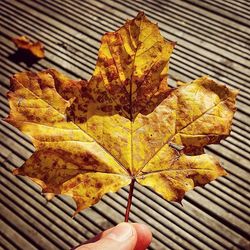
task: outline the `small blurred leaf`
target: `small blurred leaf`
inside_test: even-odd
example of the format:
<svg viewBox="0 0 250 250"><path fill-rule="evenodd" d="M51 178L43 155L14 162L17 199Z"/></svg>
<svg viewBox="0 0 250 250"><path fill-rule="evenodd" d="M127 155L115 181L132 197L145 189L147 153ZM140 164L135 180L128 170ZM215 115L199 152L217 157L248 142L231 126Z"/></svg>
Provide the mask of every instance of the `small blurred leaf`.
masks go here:
<svg viewBox="0 0 250 250"><path fill-rule="evenodd" d="M18 49L23 49L30 52L32 55L38 58L43 58L45 57L44 46L40 41L34 42L33 43L30 39L25 36L18 36L20 37L12 38L13 43L15 44Z"/></svg>

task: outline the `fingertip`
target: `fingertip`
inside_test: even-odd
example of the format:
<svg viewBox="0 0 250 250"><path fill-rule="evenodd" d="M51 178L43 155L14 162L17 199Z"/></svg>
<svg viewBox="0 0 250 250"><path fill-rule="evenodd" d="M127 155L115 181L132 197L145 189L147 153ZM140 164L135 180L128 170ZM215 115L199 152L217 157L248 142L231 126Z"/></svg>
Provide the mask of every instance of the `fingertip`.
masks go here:
<svg viewBox="0 0 250 250"><path fill-rule="evenodd" d="M130 240L135 237L137 233L135 229L131 224L123 222L119 224L110 231L105 237L105 238L109 238L117 241L122 242L129 240Z"/></svg>
<svg viewBox="0 0 250 250"><path fill-rule="evenodd" d="M152 234L148 226L144 225L145 224L134 223L132 224L136 231L137 235L137 241L136 245L135 250L145 250L150 244L152 240Z"/></svg>
<svg viewBox="0 0 250 250"><path fill-rule="evenodd" d="M97 237L96 236L94 241L90 241L86 244L76 249L77 250L92 250L90 249L97 250L117 250L115 249L124 250L134 250L137 242L137 233L135 227L132 226L132 224L126 223L121 223L116 226L112 228L107 230L101 234L100 233ZM99 238L99 240L95 239Z"/></svg>
<svg viewBox="0 0 250 250"><path fill-rule="evenodd" d="M115 227L109 229L99 234L84 244L87 244L82 246L76 249L78 250L93 249L97 250L101 249L102 250L110 249L129 250L144 250L148 247L151 242L152 238L152 234L150 230L147 225L136 223L123 223L125 222L119 224Z"/></svg>

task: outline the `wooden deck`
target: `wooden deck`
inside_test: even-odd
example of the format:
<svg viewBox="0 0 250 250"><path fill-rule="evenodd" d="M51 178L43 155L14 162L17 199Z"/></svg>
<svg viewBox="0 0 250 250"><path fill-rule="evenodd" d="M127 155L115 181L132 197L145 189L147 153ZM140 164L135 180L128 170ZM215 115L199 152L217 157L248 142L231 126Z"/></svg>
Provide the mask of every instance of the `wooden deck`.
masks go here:
<svg viewBox="0 0 250 250"><path fill-rule="evenodd" d="M149 249L183 249L187 250L198 249L204 250L211 249L221 250L230 249L250 249L250 153L250 33L250 0L184 0L155 0L136 1L88 0L84 1L76 0L0 0L0 117L6 117L9 110L6 96L9 86L9 77L16 72L27 70L35 71L53 67L74 78L89 78L94 68L101 36L107 31L113 31L127 19L135 16L139 10L144 10L148 17L159 24L163 36L178 43L171 60L170 79L174 80L189 81L205 74L209 75L217 80L240 90L237 103L238 109L233 124L231 136L218 145L208 147L206 151L219 157L229 175L211 183L204 188L197 188L186 195L182 207L178 204L166 202L147 188L136 186L134 196L131 217L132 222L143 222L149 225L154 235L154 239ZM47 203L40 193L40 189L26 178L13 176L10 170L21 165L33 153L33 148L28 139L11 126L1 120L0 131L0 141L1 145L0 156L1 163L0 172L0 249L23 249L27 250L40 249L70 249L101 231L122 221L128 193L127 187L114 194L108 194L97 205L80 213L75 219L71 218L75 206L71 199L61 196ZM17 53L14 46L9 39L22 34L43 42L46 48L46 58L37 62L23 62Z"/></svg>

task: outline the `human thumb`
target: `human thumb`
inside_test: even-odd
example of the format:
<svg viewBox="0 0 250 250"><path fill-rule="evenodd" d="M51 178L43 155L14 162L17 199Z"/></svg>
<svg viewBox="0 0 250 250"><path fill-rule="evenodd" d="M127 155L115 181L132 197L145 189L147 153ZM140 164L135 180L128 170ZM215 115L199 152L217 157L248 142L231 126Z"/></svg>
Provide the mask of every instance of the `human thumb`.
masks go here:
<svg viewBox="0 0 250 250"><path fill-rule="evenodd" d="M119 250L133 250L135 247L137 239L137 236L135 228L130 224L128 223L121 223L115 227L103 233L100 240L96 241L96 242L83 245L82 246L77 248L76 250Z"/></svg>

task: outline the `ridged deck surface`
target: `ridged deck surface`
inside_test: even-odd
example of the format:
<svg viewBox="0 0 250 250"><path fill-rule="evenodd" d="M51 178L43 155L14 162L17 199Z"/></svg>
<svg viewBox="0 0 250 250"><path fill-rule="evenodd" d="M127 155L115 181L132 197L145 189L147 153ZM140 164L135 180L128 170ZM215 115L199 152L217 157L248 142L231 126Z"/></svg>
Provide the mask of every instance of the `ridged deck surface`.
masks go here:
<svg viewBox="0 0 250 250"><path fill-rule="evenodd" d="M130 217L132 222L144 222L151 228L154 238L149 249L183 249L188 250L199 249L203 250L250 249L250 173L250 139L250 14L250 2L246 0L213 0L188 0L184 1L176 0L117 1L91 0L87 1L73 0L0 0L0 114L1 118L6 117L9 110L6 96L9 86L9 77L19 71L30 70L35 71L53 67L73 78L89 78L94 68L101 36L108 31L112 31L123 24L126 19L134 17L139 10L144 10L148 17L159 24L163 36L178 43L171 59L170 80L190 81L202 75L206 74L221 82L240 90L237 106L238 110L235 116L231 136L217 145L207 147L207 151L219 157L229 175L211 183L204 188L197 188L186 195L182 206L167 202L147 188L136 185L134 194L132 211ZM27 250L40 249L70 249L101 231L123 221L128 189L124 188L115 194L108 194L95 206L82 212L73 219L74 204L72 200L66 197L60 196L47 203L40 193L40 189L26 178L13 176L11 172L13 168L18 167L32 154L33 148L28 139L7 123L0 121L0 141L1 145L0 156L0 249L23 249ZM46 49L46 58L31 65L21 61L15 53L16 49L9 38L24 34L33 39L42 41Z"/></svg>

